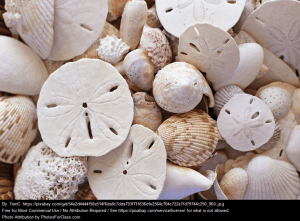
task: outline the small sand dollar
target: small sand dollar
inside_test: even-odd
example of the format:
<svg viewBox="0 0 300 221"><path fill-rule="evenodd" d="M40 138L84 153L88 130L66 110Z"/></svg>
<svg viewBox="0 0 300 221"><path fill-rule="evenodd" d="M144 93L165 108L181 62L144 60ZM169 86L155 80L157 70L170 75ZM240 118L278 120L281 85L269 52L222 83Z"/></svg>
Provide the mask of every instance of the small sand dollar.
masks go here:
<svg viewBox="0 0 300 221"><path fill-rule="evenodd" d="M88 160L88 181L93 192L97 199L158 199L159 195L162 191L166 175L167 166L166 162L166 151L163 142L159 136L151 130L141 125L133 125L128 136L128 137L124 143L104 156L94 157L90 157Z"/></svg>
<svg viewBox="0 0 300 221"><path fill-rule="evenodd" d="M120 145L126 138L129 132L133 119L133 101L126 81L112 65L99 59L82 59L75 62L70 62L64 65L54 72L50 76L43 86L40 95L37 106L38 116L38 125L44 142L60 156L99 156L106 153Z"/></svg>
<svg viewBox="0 0 300 221"><path fill-rule="evenodd" d="M274 132L275 128L275 120L271 110L265 102L258 98L248 94L238 94L229 100L224 106L221 110L217 120L217 124L219 131L221 135L232 148L241 151L250 151L258 148L267 142L272 136Z"/></svg>

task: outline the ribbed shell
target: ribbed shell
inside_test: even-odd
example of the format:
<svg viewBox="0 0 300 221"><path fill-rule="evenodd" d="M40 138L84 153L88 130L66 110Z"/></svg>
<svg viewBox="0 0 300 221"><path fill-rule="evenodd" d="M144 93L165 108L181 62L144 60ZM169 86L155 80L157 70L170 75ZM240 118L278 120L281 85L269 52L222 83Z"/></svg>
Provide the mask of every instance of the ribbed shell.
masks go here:
<svg viewBox="0 0 300 221"><path fill-rule="evenodd" d="M215 106L214 104L213 110L216 116L218 116L220 112L220 111L223 107L231 98L237 94L245 94L242 89L235 85L228 85L221 88L215 93L214 97L215 101Z"/></svg>
<svg viewBox="0 0 300 221"><path fill-rule="evenodd" d="M275 120L275 128L273 136L271 137L269 141L260 147L258 148L261 150L266 150L270 149L275 146L280 139L281 133L281 129L280 125L276 119Z"/></svg>
<svg viewBox="0 0 300 221"><path fill-rule="evenodd" d="M78 189L78 190L75 195L75 200L97 200L96 196L93 193L88 182L83 183L85 184L79 186Z"/></svg>
<svg viewBox="0 0 300 221"><path fill-rule="evenodd" d="M0 161L6 163L13 164L21 161L26 154L36 136L37 132L37 117L35 104L33 102L29 97L17 95L12 97L0 97Z"/></svg>
<svg viewBox="0 0 300 221"><path fill-rule="evenodd" d="M211 155L215 149L219 139L221 138L218 132L216 121L203 111L195 109L186 113L179 114L175 114L166 120L159 126L157 130L157 134L161 137L165 145L167 152L167 156L170 161L180 166L184 166L189 167L202 165Z"/></svg>
<svg viewBox="0 0 300 221"><path fill-rule="evenodd" d="M15 29L22 38L42 59L46 59L49 55L52 49L54 37L53 25L54 23L54 0L33 0L29 1L19 0L6 0L5 8L8 12L4 14L4 19L7 27Z"/></svg>
<svg viewBox="0 0 300 221"><path fill-rule="evenodd" d="M259 155L251 160L248 165L247 170L249 181L247 189L245 194L244 199L266 199L270 200L274 199L296 199L300 191L300 179L296 169L293 165L285 161L278 160L267 156Z"/></svg>
<svg viewBox="0 0 300 221"><path fill-rule="evenodd" d="M0 162L0 200L14 200L14 196L13 191L14 184L13 169L14 165L12 164L8 164Z"/></svg>

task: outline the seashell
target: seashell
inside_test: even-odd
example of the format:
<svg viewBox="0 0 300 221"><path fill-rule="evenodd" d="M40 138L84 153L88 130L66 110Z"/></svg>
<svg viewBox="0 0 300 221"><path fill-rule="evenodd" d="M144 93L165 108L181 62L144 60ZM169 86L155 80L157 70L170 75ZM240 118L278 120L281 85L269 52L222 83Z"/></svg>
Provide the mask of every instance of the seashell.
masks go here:
<svg viewBox="0 0 300 221"><path fill-rule="evenodd" d="M6 11L4 7L4 3L5 5L4 1L1 1L0 8L0 35L3 35L11 37L12 35L11 31L7 28L7 27L4 20L3 15Z"/></svg>
<svg viewBox="0 0 300 221"><path fill-rule="evenodd" d="M264 101L269 107L271 110L273 114L275 119L280 119L284 117L287 114L291 107L292 101L292 97L290 93L286 90L282 88L278 87L269 87L260 91L257 95L257 97Z"/></svg>
<svg viewBox="0 0 300 221"><path fill-rule="evenodd" d="M268 142L264 144L260 147L257 149L262 150L264 151L272 148L279 142L281 135L281 129L280 125L276 119L275 120L275 127L273 135L269 140Z"/></svg>
<svg viewBox="0 0 300 221"><path fill-rule="evenodd" d="M150 59L145 49L135 49L127 54L124 59L123 65L124 71L130 82L137 87L145 91L149 91L153 87L154 75L155 74L154 65Z"/></svg>
<svg viewBox="0 0 300 221"><path fill-rule="evenodd" d="M213 108L213 111L216 116L218 116L221 110L228 101L233 97L238 94L245 94L242 89L235 85L228 85L221 88L214 94L215 104Z"/></svg>
<svg viewBox="0 0 300 221"><path fill-rule="evenodd" d="M107 21L110 22L118 19L122 14L126 4L129 0L108 0L108 10Z"/></svg>
<svg viewBox="0 0 300 221"><path fill-rule="evenodd" d="M267 142L271 138L274 133L275 127L275 120L273 115L270 109L265 102L258 98L247 94L237 94L227 102L221 110L217 120L218 129L221 135L231 147L237 150L242 151L250 151L258 148Z"/></svg>
<svg viewBox="0 0 300 221"><path fill-rule="evenodd" d="M69 61L53 61L46 59L47 60L43 60L45 66L47 70L49 75L50 75L59 68L63 65Z"/></svg>
<svg viewBox="0 0 300 221"><path fill-rule="evenodd" d="M18 95L11 97L0 97L0 148L0 161L6 163L13 164L21 161L26 154L36 136L37 132L37 117L35 104L33 102L29 97L25 96Z"/></svg>
<svg viewBox="0 0 300 221"><path fill-rule="evenodd" d="M256 0L246 0L246 1L243 12L242 13L237 23L233 26L233 30L234 32L239 34L239 33L241 30L241 28L244 23L247 19L250 14L256 9Z"/></svg>
<svg viewBox="0 0 300 221"><path fill-rule="evenodd" d="M159 126L162 122L162 115L158 106L156 103L154 98L146 93L147 92L138 92L134 94L133 95L134 109L134 113L133 124L139 124L149 128L150 129L154 131L156 131Z"/></svg>
<svg viewBox="0 0 300 221"><path fill-rule="evenodd" d="M38 0L24 1L6 0L5 4L5 8L7 12L3 14L3 17L7 27L17 32L21 36L22 40L34 50L42 59L46 59L50 55L52 48L54 40L54 32L53 28L54 24L54 0L50 0L40 1Z"/></svg>
<svg viewBox="0 0 300 221"><path fill-rule="evenodd" d="M0 163L0 200L14 200L13 187L14 189L14 180L13 171L14 165L1 162Z"/></svg>
<svg viewBox="0 0 300 221"><path fill-rule="evenodd" d="M227 0L207 1L187 0L180 0L176 1L172 0L156 0L156 8L159 19L165 29L174 36L179 38L186 28L197 23L208 23L221 29L226 31L233 27L238 21L241 15L245 5L246 0L237 0L234 4L230 4Z"/></svg>
<svg viewBox="0 0 300 221"><path fill-rule="evenodd" d="M80 59L79 61L66 63L60 68L49 76L42 88L37 105L38 123L43 141L60 156L99 156L108 152L120 145L127 137L133 118L133 101L127 84L125 80L112 65L99 59Z"/></svg>
<svg viewBox="0 0 300 221"><path fill-rule="evenodd" d="M110 37L109 35L102 39L100 39L100 46L97 48L98 54L100 58L101 59L114 65L115 64L122 60L124 57L129 51L129 46L120 39L113 35L111 36Z"/></svg>
<svg viewBox="0 0 300 221"><path fill-rule="evenodd" d="M290 135L287 145L285 150L288 158L291 163L296 167L297 171L300 171L300 164L299 160L300 156L300 136L300 125L297 125L293 130Z"/></svg>
<svg viewBox="0 0 300 221"><path fill-rule="evenodd" d="M293 93L293 96L291 109L293 113L298 124L300 124L300 101L299 103L300 99L300 89L298 88L299 89L295 89Z"/></svg>
<svg viewBox="0 0 300 221"><path fill-rule="evenodd" d="M299 75L300 69L300 52L299 47L300 37L299 33L300 27L300 21L299 17L300 11L300 5L298 1L270 1L266 2L256 9L247 19L243 25L241 29L247 32L254 37L257 43L269 50L280 58L288 64L292 69L296 75Z"/></svg>
<svg viewBox="0 0 300 221"><path fill-rule="evenodd" d="M166 161L166 151L162 140L155 132L141 125L133 125L126 140L117 148L111 151L104 156L94 157L88 157L88 181L93 192L98 199L157 199L163 188L166 177L167 164Z"/></svg>
<svg viewBox="0 0 300 221"><path fill-rule="evenodd" d="M247 172L249 180L247 189L245 193L244 199L266 199L270 200L281 199L295 199L299 193L300 189L300 179L295 167L291 164L287 162L271 158L271 157L259 155L251 159L247 167Z"/></svg>
<svg viewBox="0 0 300 221"><path fill-rule="evenodd" d="M84 53L99 37L104 27L108 11L108 7L107 0L90 0L86 1L76 0L55 0L54 17L55 15L54 26L54 40L52 50L47 59L52 60L69 60Z"/></svg>
<svg viewBox="0 0 300 221"><path fill-rule="evenodd" d="M190 168L184 167L179 166L171 162L167 161L167 167L166 178L163 189L158 199L161 200L178 200L197 192L202 191L209 189L212 185L216 176L212 171L207 171L210 176L206 176Z"/></svg>
<svg viewBox="0 0 300 221"><path fill-rule="evenodd" d="M255 43L246 43L238 45L240 60L238 66L234 71L234 74L228 79L224 81L217 83L213 83L213 87L215 91L222 87L228 85L234 84L238 86L242 89L244 89L254 81L258 74L260 70L263 63L264 54L262 48L259 44Z"/></svg>
<svg viewBox="0 0 300 221"><path fill-rule="evenodd" d="M216 126L216 121L211 118L208 114L201 110L193 110L186 113L179 114L175 114L170 117L161 124L158 128L156 132L162 139L165 145L167 151L168 159L172 162L180 166L190 167L195 166L201 166L211 155L214 151L220 138L218 130Z"/></svg>
<svg viewBox="0 0 300 221"><path fill-rule="evenodd" d="M203 94L209 97L209 107L214 107L214 99L213 94L209 86L201 72L192 65L185 62L173 62L162 69L156 74L153 83L153 95L155 99L157 104L163 109L170 112L177 113L182 113L187 112L195 108L199 103L202 100Z"/></svg>
<svg viewBox="0 0 300 221"><path fill-rule="evenodd" d="M172 50L169 42L167 38L159 28L152 28L148 26L144 25L143 32L140 41L140 47L145 49L146 50L154 65L155 69L155 74L165 66L171 62L172 58Z"/></svg>
<svg viewBox="0 0 300 221"><path fill-rule="evenodd" d="M88 182L85 182L85 183L81 185L78 187L78 191L75 194L75 200L97 200L97 199L93 193Z"/></svg>
<svg viewBox="0 0 300 221"><path fill-rule="evenodd" d="M122 16L120 27L120 36L123 40L130 48L130 50L134 50L138 45L140 41L141 35L142 37L143 28L146 23L147 19L147 14L148 8L146 2L143 0L131 0L126 3Z"/></svg>
<svg viewBox="0 0 300 221"><path fill-rule="evenodd" d="M237 45L245 43L257 43L255 39L248 33L246 31L240 30L236 36L234 38L235 42L236 40Z"/></svg>
<svg viewBox="0 0 300 221"><path fill-rule="evenodd" d="M278 87L283 89L289 92L291 96L292 96L294 92L297 88L297 87L291 84L285 82L275 81L277 82L273 82L262 87L258 89L255 95L255 96L259 96L257 95L260 94L261 91L266 89L267 88L274 87Z"/></svg>
<svg viewBox="0 0 300 221"><path fill-rule="evenodd" d="M178 57L180 61L184 61L189 63L193 65L198 68L201 72L205 72L208 80L213 83L218 83L223 82L227 80L234 74L234 70L238 67L240 59L239 49L234 39L230 35L229 33L221 29L210 24L202 24L198 23L188 27L182 34L179 39L178 53Z"/></svg>
<svg viewBox="0 0 300 221"><path fill-rule="evenodd" d="M83 183L87 173L87 157L60 157L50 148L43 142L42 142L30 148L23 162L21 167L18 171L15 182L14 190L15 198L19 200L59 200L68 199L73 194L78 191L78 184Z"/></svg>
<svg viewBox="0 0 300 221"><path fill-rule="evenodd" d="M231 199L240 200L244 198L245 191L246 191L248 183L248 175L246 171L244 169L240 168L232 168L234 169L230 169L227 173L225 173L221 180L219 184L221 189L228 199Z"/></svg>
<svg viewBox="0 0 300 221"><path fill-rule="evenodd" d="M161 24L156 11L156 7L155 2L148 10L147 16L147 20L146 23L149 27L154 28L161 28L162 26L162 24Z"/></svg>
<svg viewBox="0 0 300 221"><path fill-rule="evenodd" d="M290 66L277 56L267 49L263 47L262 46L264 53L264 58L263 63L266 67L267 68L266 73L265 73L260 77L255 79L247 88L255 89L259 90L258 89L264 86L273 82L277 82L280 81L288 83L293 85L297 87L300 87L300 83L299 78L295 73L290 67Z"/></svg>
<svg viewBox="0 0 300 221"><path fill-rule="evenodd" d="M100 44L100 39L102 39L109 35L113 35L119 38L119 30L111 24L109 22L105 22L104 28L103 29L99 37L84 53L77 56L72 59L72 61L77 61L81 59L82 58L88 58L99 59L99 56L97 50L99 48Z"/></svg>
<svg viewBox="0 0 300 221"><path fill-rule="evenodd" d="M0 36L0 46L1 50L0 57L1 64L0 75L0 91L16 94L33 95L37 95L40 91L43 84L48 77L48 73L46 68L43 62L39 56L29 47L25 44L11 37L4 36Z"/></svg>

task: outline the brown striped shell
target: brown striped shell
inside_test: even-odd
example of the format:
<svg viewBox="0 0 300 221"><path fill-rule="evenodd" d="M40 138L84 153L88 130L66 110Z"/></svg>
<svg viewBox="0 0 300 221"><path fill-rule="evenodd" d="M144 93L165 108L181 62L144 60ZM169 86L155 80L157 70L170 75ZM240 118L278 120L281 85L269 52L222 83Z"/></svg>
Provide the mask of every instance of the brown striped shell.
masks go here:
<svg viewBox="0 0 300 221"><path fill-rule="evenodd" d="M7 97L9 96L0 97L0 161L6 163L13 164L21 161L26 154L36 136L37 132L37 119L36 108L34 102L27 96L16 95L18 96Z"/></svg>
<svg viewBox="0 0 300 221"><path fill-rule="evenodd" d="M187 112L187 113L175 114L163 122L158 128L156 132L162 139L166 147L168 160L180 166L184 166L189 167L202 165L211 155L214 151L220 137L217 127L216 121L203 111L194 109L194 110Z"/></svg>

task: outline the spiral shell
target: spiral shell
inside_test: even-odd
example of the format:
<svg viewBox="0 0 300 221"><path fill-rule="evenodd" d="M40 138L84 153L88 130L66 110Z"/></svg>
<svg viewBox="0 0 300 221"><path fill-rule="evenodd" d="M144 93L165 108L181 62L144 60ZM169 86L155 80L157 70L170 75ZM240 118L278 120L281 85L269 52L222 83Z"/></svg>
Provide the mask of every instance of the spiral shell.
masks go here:
<svg viewBox="0 0 300 221"><path fill-rule="evenodd" d="M181 114L175 114L166 120L159 126L157 130L157 134L161 137L165 145L167 152L168 159L172 162L180 166L184 166L189 167L202 165L211 155L213 153L220 138L217 127L216 121L203 111L195 109L189 112Z"/></svg>
<svg viewBox="0 0 300 221"><path fill-rule="evenodd" d="M0 97L0 161L11 164L15 163L20 162L27 152L35 138L37 133L37 119L36 108L33 102L30 98L26 96L19 96L7 97Z"/></svg>

